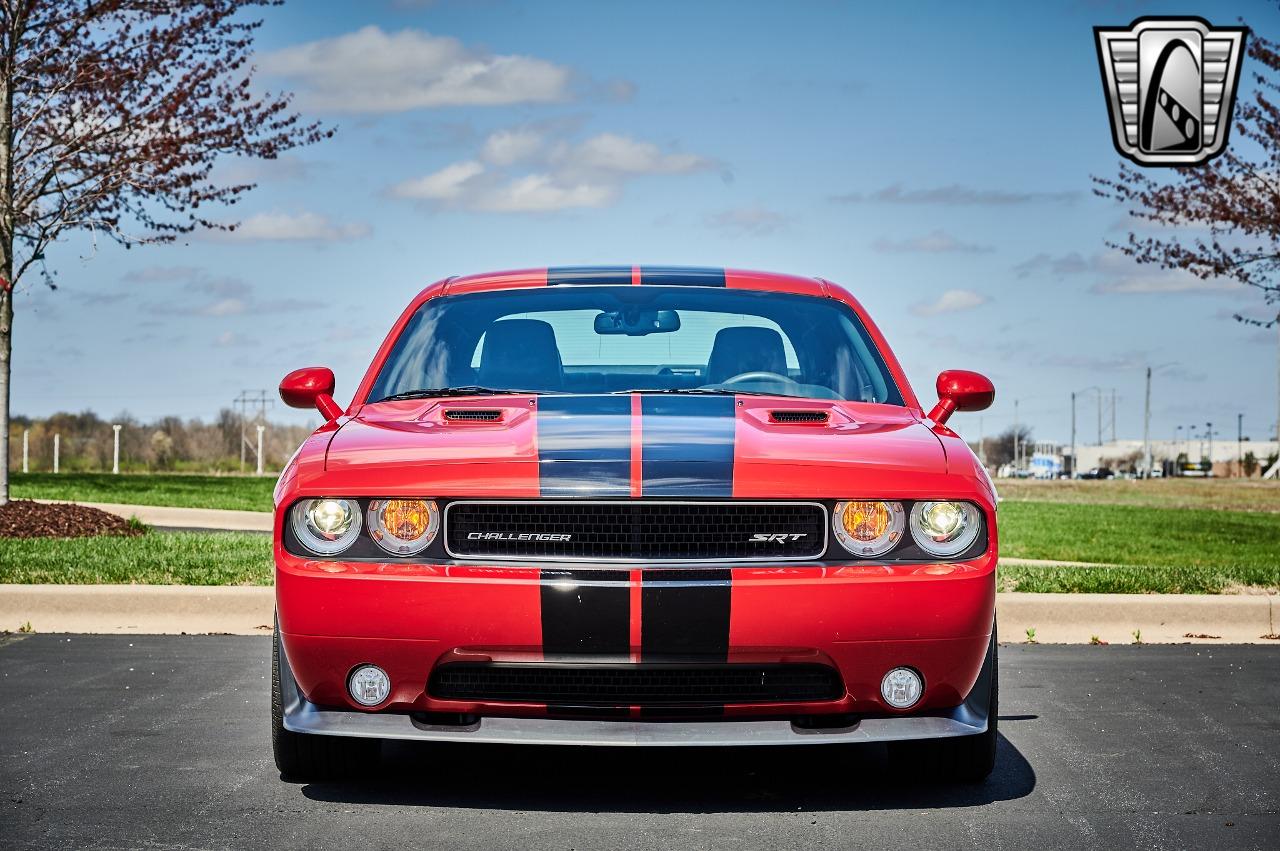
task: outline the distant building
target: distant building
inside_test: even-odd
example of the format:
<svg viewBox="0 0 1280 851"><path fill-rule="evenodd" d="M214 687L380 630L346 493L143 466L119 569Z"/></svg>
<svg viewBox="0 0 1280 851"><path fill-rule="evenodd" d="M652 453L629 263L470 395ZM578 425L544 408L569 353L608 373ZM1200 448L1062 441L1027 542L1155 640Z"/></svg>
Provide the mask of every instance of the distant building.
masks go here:
<svg viewBox="0 0 1280 851"><path fill-rule="evenodd" d="M1202 462L1211 462L1212 475L1216 477L1239 476L1240 453L1253 453L1258 465L1254 477L1262 475L1267 459L1277 451L1278 443L1273 440L1247 440L1238 445L1234 439L1216 439L1211 442L1205 439L1185 439L1178 440L1152 440L1150 448L1155 469L1178 475L1204 476L1208 471ZM1086 471L1098 467L1109 467L1118 472L1133 470L1142 471L1144 464L1142 440L1117 440L1098 445L1077 444L1078 464L1072 465L1069 457L1070 447L1062 447L1064 470ZM1180 457L1185 461L1181 470L1174 469Z"/></svg>

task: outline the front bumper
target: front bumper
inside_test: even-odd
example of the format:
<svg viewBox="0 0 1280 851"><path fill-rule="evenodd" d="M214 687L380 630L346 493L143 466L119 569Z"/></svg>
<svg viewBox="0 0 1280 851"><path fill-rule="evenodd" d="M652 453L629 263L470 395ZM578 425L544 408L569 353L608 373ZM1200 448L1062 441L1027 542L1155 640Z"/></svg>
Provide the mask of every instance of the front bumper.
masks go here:
<svg viewBox="0 0 1280 851"><path fill-rule="evenodd" d="M993 550L972 561L943 564L848 565L786 564L715 569L715 579L699 580L697 570L620 568L579 573L535 566L312 561L288 554L277 543L277 602L283 654L297 702L286 697L286 727L296 731L373 737L618 744L807 743L965 735L985 730L985 713L974 698L992 635L996 555ZM843 688L838 698L805 702L731 703L645 721L643 707L624 707L609 716L531 702L444 699L429 693L428 682L437 666L457 661L519 663L658 663L686 651L707 661L702 642L712 642L720 664L825 664L838 671ZM371 712L355 704L346 693L346 677L355 666L370 663L382 666L393 682L388 701ZM925 678L925 695L911 711L895 711L882 702L878 687L885 672L901 664L915 668ZM441 726L422 719L446 716L479 718L478 725ZM616 633L609 654L592 647L597 627ZM554 608L572 620L569 638L589 642L575 651Z"/></svg>
<svg viewBox="0 0 1280 851"><path fill-rule="evenodd" d="M278 654L284 728L297 733L384 739L486 743L632 747L693 747L839 744L927 739L973 735L987 732L995 655L989 647L980 672L965 702L953 708L904 715L852 718L842 726L817 727L799 724L791 719L692 721L655 721L567 719L538 717L476 717L469 723L453 725L435 723L421 715L322 708L306 700L300 692L284 654Z"/></svg>

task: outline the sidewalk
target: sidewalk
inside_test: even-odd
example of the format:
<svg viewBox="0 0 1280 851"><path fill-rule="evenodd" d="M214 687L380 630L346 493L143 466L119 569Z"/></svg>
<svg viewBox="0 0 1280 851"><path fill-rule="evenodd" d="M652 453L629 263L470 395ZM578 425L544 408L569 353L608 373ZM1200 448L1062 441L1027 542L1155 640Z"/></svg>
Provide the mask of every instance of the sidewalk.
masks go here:
<svg viewBox="0 0 1280 851"><path fill-rule="evenodd" d="M1143 643L1280 643L1262 636L1276 633L1276 597L1264 595L1145 595L1004 593L997 595L997 613L1001 640L1013 643L1025 641L1030 628L1039 643L1089 643L1092 637L1113 644L1132 644L1137 630ZM39 633L112 633L135 634L223 633L247 635L269 633L273 621L274 591L271 587L243 587L116 585L0 585L0 629L15 630L27 621Z"/></svg>
<svg viewBox="0 0 1280 851"><path fill-rule="evenodd" d="M185 508L88 502L78 502L78 504L99 509L126 518L135 516L144 523L162 528L265 532L273 532L273 513L236 510ZM69 501L59 500L35 500L42 503L64 503Z"/></svg>

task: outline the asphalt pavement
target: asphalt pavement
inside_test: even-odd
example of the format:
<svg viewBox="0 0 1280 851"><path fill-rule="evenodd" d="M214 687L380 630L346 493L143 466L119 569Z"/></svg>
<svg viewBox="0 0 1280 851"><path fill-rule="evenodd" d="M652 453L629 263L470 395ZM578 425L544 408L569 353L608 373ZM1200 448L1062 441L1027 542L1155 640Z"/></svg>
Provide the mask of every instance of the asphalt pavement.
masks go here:
<svg viewBox="0 0 1280 851"><path fill-rule="evenodd" d="M1280 648L1264 646L1004 646L1001 650L1001 738L997 773L977 787L891 781L879 746L786 749L662 751L413 744L387 746L378 775L361 782L302 784L281 781L271 761L268 721L270 639L261 637L38 635L0 640L0 845L6 848L361 848L407 847L508 848L812 848L818 847L985 848L1276 848L1280 843Z"/></svg>

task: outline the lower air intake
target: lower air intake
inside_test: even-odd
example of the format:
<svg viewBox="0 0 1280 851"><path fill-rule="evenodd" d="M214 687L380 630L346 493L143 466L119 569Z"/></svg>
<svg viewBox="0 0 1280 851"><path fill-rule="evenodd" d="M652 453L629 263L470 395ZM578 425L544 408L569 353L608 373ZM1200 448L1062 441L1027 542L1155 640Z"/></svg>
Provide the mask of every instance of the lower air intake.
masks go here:
<svg viewBox="0 0 1280 851"><path fill-rule="evenodd" d="M451 663L438 667L430 677L428 692L433 698L485 702L540 703L577 706L663 706L806 702L839 699L845 692L837 670L821 664L611 664Z"/></svg>

